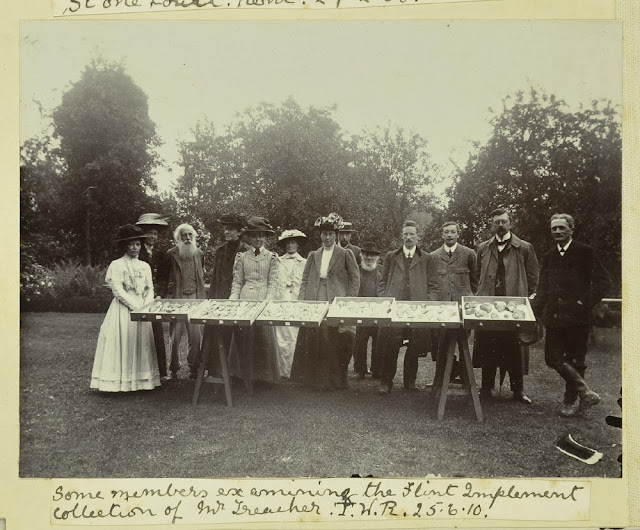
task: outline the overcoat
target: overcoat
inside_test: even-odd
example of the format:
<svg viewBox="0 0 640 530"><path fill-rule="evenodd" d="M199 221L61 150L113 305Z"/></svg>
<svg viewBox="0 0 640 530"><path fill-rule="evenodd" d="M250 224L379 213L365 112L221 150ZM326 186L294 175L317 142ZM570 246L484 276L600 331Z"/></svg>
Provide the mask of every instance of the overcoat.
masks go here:
<svg viewBox="0 0 640 530"><path fill-rule="evenodd" d="M573 240L563 256L561 256L556 245L541 258L540 280L535 297L532 301L533 309L547 327L561 327L590 325L591 309L603 298L611 284L610 278L595 251L591 246Z"/></svg>
<svg viewBox="0 0 640 530"><path fill-rule="evenodd" d="M329 264L327 278L327 297L330 302L336 297L354 297L358 296L360 281L358 266L354 254L336 244ZM298 297L299 300L315 300L320 286L320 271L323 249L321 247L314 251L310 252L304 269Z"/></svg>
<svg viewBox="0 0 640 530"><path fill-rule="evenodd" d="M434 266L438 285L437 290L436 299L443 301L460 301L462 296L467 296L472 295L476 292L478 285L476 271L476 256L475 251L459 243L450 258L443 246L431 253L434 262Z"/></svg>
<svg viewBox="0 0 640 530"><path fill-rule="evenodd" d="M509 251L505 260L505 287L507 296L529 296L536 291L539 275L539 265L532 245L512 233ZM479 280L477 295L482 296L495 296L495 285L498 263L498 251L495 236L479 244L477 250L477 268L476 273Z"/></svg>
<svg viewBox="0 0 640 530"><path fill-rule="evenodd" d="M231 293L231 289L233 278L233 267L235 260L237 254L250 249L248 245L239 240L229 241L216 248L213 259L212 274L210 286L208 292L208 299L228 299Z"/></svg>
<svg viewBox="0 0 640 530"><path fill-rule="evenodd" d="M169 264L166 253L155 246L152 254L150 257L145 245L142 243L138 259L147 263L150 265L152 276L155 295L163 298L166 296L167 284L169 272Z"/></svg>

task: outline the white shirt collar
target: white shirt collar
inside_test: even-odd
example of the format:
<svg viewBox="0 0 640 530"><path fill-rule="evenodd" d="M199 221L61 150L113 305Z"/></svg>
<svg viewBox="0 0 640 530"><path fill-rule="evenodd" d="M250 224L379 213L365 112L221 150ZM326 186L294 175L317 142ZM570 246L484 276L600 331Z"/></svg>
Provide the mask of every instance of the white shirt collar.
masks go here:
<svg viewBox="0 0 640 530"><path fill-rule="evenodd" d="M566 251L569 247L572 241L572 239L570 239L569 242L565 243L567 244L563 246L565 247L561 247L558 243L557 245L558 251Z"/></svg>
<svg viewBox="0 0 640 530"><path fill-rule="evenodd" d="M414 246L412 249L408 249L407 247L403 245L403 252L406 258L412 258L415 253L417 247Z"/></svg>
<svg viewBox="0 0 640 530"><path fill-rule="evenodd" d="M453 245L454 246L448 247L445 245L443 246L444 250L444 251L448 253L450 250L453 254L457 248L458 245L457 242Z"/></svg>
<svg viewBox="0 0 640 530"><path fill-rule="evenodd" d="M296 253L292 254L286 253L282 256L280 256L284 259L302 259L302 258L297 251Z"/></svg>
<svg viewBox="0 0 640 530"><path fill-rule="evenodd" d="M511 233L510 231L506 233L502 239L501 241L499 237L496 233L495 239L496 237L496 242L499 246L500 245L504 244L504 241L509 240L511 237Z"/></svg>
<svg viewBox="0 0 640 530"><path fill-rule="evenodd" d="M335 243L330 247L328 248L323 245L322 250L323 248L323 252L333 252L334 249L336 245Z"/></svg>

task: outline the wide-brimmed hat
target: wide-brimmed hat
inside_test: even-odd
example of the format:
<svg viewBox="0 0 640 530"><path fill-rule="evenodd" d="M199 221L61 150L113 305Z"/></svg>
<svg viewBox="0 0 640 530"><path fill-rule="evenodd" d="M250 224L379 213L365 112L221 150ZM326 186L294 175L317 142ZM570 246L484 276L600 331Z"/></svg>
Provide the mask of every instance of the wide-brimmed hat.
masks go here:
<svg viewBox="0 0 640 530"><path fill-rule="evenodd" d="M160 227L168 227L168 220L170 216L162 214L152 213L143 213L139 218L135 225L145 228L154 227L162 228Z"/></svg>
<svg viewBox="0 0 640 530"><path fill-rule="evenodd" d="M216 221L220 224L225 225L230 225L237 226L242 228L247 221L245 216L240 214L234 213L230 213L228 214L224 214Z"/></svg>
<svg viewBox="0 0 640 530"><path fill-rule="evenodd" d="M291 239L295 240L299 243L308 238L302 231L295 229L287 229L289 230L284 230L278 238L277 244L283 246L286 244L287 240Z"/></svg>
<svg viewBox="0 0 640 530"><path fill-rule="evenodd" d="M130 224L119 227L114 242L126 241L140 239L145 239L149 236L146 236L143 230L140 227Z"/></svg>
<svg viewBox="0 0 640 530"><path fill-rule="evenodd" d="M381 251L377 250L373 242L367 241L361 245L361 252L364 253L375 254L380 255Z"/></svg>
<svg viewBox="0 0 640 530"><path fill-rule="evenodd" d="M275 234L275 232L267 219L262 217L254 216L249 219L246 224L243 230L244 233L250 233L261 232L271 234Z"/></svg>
<svg viewBox="0 0 640 530"><path fill-rule="evenodd" d="M526 345L530 345L535 343L542 339L544 332L542 325L536 321L535 326L528 327L525 329L518 332L518 339L521 344Z"/></svg>
<svg viewBox="0 0 640 530"><path fill-rule="evenodd" d="M314 223L314 228L319 231L328 230L341 230L344 225L344 221L340 215L332 211L328 216L322 216L318 217Z"/></svg>
<svg viewBox="0 0 640 530"><path fill-rule="evenodd" d="M341 232L355 232L357 231L353 228L353 224L352 223L347 221L343 221L343 227L338 230Z"/></svg>

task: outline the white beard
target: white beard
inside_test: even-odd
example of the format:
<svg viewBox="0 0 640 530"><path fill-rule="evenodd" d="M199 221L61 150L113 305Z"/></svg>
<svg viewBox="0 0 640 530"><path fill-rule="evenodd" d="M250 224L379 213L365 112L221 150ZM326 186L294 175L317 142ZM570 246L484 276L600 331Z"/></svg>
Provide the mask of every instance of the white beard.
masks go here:
<svg viewBox="0 0 640 530"><path fill-rule="evenodd" d="M371 271L376 270L378 263L376 259L371 266L367 265L364 261L361 262L361 266L364 271Z"/></svg>
<svg viewBox="0 0 640 530"><path fill-rule="evenodd" d="M186 244L182 242L178 242L178 249L179 257L184 260L193 258L197 252L197 248L195 243Z"/></svg>

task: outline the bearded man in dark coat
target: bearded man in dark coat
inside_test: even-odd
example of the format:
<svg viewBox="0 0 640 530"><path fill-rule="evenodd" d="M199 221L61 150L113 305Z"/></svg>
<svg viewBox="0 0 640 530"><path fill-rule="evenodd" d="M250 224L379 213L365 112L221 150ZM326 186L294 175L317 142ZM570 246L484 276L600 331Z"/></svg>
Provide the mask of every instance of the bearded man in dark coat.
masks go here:
<svg viewBox="0 0 640 530"><path fill-rule="evenodd" d="M216 248L213 259L211 282L207 294L207 299L229 299L233 278L233 268L235 260L237 254L247 250L251 247L240 240L243 227L246 223L246 217L236 213L222 215L218 222L223 227L225 243ZM222 338L225 355L229 353L232 330L229 326L222 326L206 325L203 337L202 352L208 352L209 357L207 369L210 374L219 373L220 369L218 350L218 337Z"/></svg>

